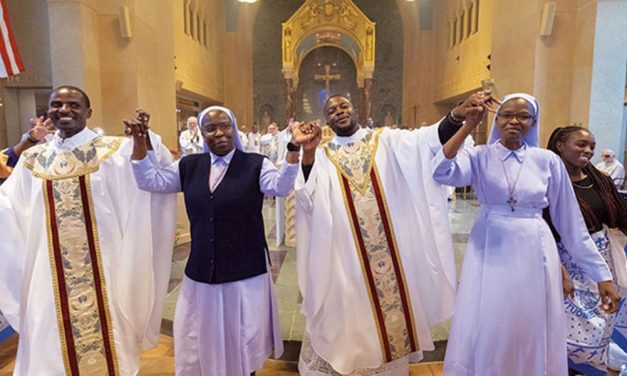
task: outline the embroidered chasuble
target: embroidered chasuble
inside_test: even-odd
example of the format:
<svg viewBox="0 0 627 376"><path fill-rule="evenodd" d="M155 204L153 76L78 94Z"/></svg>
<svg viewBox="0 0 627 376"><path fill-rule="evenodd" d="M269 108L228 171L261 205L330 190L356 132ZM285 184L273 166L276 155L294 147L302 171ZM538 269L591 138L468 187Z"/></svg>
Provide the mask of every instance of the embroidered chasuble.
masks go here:
<svg viewBox="0 0 627 376"><path fill-rule="evenodd" d="M359 141L342 146L331 142L323 147L330 160L336 167L342 186L346 208L363 274L364 280L371 302L373 315L375 319L383 357L386 363L418 350L418 343L404 274L387 208L386 198L382 189L374 157L380 132L371 132Z"/></svg>
<svg viewBox="0 0 627 376"><path fill-rule="evenodd" d="M299 285L303 298L302 309L307 319L306 333L310 347L315 354L308 365L299 364L299 370L304 374L328 374L329 364L335 372L346 374L362 369L376 369L384 373L387 365L424 350L434 349L429 326L449 318L452 312L455 292L455 269L448 225L445 189L431 179L430 159L441 146L435 125L412 131L387 129L361 130L349 137L335 137L316 151L315 163L306 182L301 172L296 183L297 261Z"/></svg>
<svg viewBox="0 0 627 376"><path fill-rule="evenodd" d="M8 226L14 230L7 243L0 245L0 257L8 259L7 265L0 267L0 285L6 293L0 293L0 308L20 336L15 374L78 375L118 375L137 374L139 367L139 355L143 348L153 346L158 336L158 327L168 278L174 223L167 218L159 225L151 217L163 210L174 210L175 203L172 195L153 195L138 190L133 179L128 156L131 146L126 139L115 137L96 137L71 149L58 148L52 143L34 147L25 152L9 180L0 189L0 226ZM23 253L19 257L7 256L8 252Z"/></svg>
<svg viewBox="0 0 627 376"><path fill-rule="evenodd" d="M89 173L98 168L99 161L120 147L120 139L104 142L99 138L93 142L68 151L47 150L37 155L33 153L24 164L43 180L44 202L46 206L48 242L57 318L66 371L67 375L90 374L115 375L119 373L107 299L106 287L102 267L96 222L93 212L93 201L89 187Z"/></svg>

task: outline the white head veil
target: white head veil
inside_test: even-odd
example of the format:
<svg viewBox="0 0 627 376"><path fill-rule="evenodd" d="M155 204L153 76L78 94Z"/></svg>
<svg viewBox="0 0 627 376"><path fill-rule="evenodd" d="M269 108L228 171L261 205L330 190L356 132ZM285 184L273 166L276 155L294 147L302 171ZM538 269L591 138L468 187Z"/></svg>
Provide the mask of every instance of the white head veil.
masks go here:
<svg viewBox="0 0 627 376"><path fill-rule="evenodd" d="M225 107L219 106L210 106L202 111L198 116L197 119L199 129L202 131L202 121L205 116L211 111L215 110L224 112L230 118L233 128L233 132L232 137L234 140L234 144L235 148L243 152L245 152L241 141L239 135L236 118L231 110ZM207 153L209 150L208 145L203 141L203 152Z"/></svg>
<svg viewBox="0 0 627 376"><path fill-rule="evenodd" d="M501 100L501 104L511 99L520 98L530 103L534 110L534 114L535 124L524 137L524 142L528 145L534 147L539 147L539 127L540 129L539 114L540 108L537 99L529 94L521 93L515 93L504 96ZM491 131L488 143L491 144L497 142L501 137L501 136L496 126L497 116L495 116L492 123ZM498 115L501 106L499 106L496 111Z"/></svg>

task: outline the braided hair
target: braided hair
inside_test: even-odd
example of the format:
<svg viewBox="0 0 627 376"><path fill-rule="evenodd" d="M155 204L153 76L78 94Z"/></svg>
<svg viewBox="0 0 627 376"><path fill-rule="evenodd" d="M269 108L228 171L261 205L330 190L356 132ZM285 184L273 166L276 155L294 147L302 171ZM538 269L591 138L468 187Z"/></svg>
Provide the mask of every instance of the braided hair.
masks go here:
<svg viewBox="0 0 627 376"><path fill-rule="evenodd" d="M626 204L619 194L611 178L595 168L593 164L589 162L583 168L583 172L590 178L606 207L608 214L608 221L607 225L612 228L619 227L619 225L624 233L627 228L623 228L622 219L627 211ZM589 129L574 125L571 125L563 127L559 127L554 130L549 139L547 149L548 149L561 156L557 148L557 143L566 143L572 134L578 131L584 131L590 133ZM585 201L575 192L581 210L588 230L597 229L603 226L593 211L589 204Z"/></svg>

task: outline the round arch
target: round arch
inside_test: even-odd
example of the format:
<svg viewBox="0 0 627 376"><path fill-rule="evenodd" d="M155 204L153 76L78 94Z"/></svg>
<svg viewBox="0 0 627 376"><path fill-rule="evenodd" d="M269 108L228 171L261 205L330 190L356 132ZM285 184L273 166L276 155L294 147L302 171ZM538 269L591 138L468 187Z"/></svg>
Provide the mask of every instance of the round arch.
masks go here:
<svg viewBox="0 0 627 376"><path fill-rule="evenodd" d="M282 23L282 69L285 80L292 80L294 86L298 86L298 73L300 65L307 54L318 47L327 46L336 47L346 52L353 60L357 69L357 82L359 87L364 87L364 79L371 79L375 64L375 24L350 0L307 0L286 22Z"/></svg>

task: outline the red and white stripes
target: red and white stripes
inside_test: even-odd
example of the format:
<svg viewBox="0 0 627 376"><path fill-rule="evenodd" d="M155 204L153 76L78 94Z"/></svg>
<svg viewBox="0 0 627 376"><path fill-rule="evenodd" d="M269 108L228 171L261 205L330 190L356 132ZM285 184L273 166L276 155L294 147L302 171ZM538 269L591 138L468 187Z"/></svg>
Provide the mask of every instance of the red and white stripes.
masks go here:
<svg viewBox="0 0 627 376"><path fill-rule="evenodd" d="M0 0L0 62L0 77L5 78L10 76L19 74L20 72L24 71L24 66L20 57L10 25L5 0Z"/></svg>

